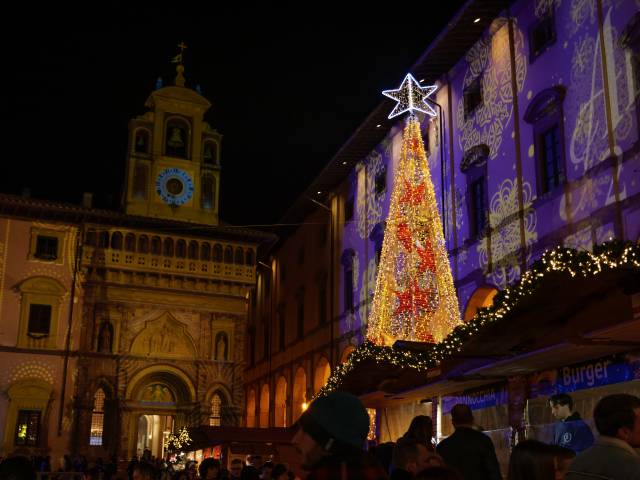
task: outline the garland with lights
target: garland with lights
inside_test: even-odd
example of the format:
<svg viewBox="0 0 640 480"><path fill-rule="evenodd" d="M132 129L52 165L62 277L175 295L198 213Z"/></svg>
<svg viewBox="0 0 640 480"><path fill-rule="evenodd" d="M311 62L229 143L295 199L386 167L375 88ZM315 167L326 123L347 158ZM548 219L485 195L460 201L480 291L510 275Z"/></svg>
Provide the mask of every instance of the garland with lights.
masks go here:
<svg viewBox="0 0 640 480"><path fill-rule="evenodd" d="M351 354L346 362L336 367L334 372L316 396L323 396L341 387L347 374L364 361L373 361L379 364L388 364L413 369L421 372L439 365L441 361L460 351L466 341L479 332L487 325L505 318L521 299L531 294L538 288L545 276L551 273L567 273L572 277L578 276L587 277L620 268L640 270L640 245L629 242L613 241L594 246L593 252L557 247L546 251L517 282L496 294L492 306L479 309L475 316L467 323L459 325L442 341L423 352L416 352L397 347L379 346L367 341L362 344Z"/></svg>
<svg viewBox="0 0 640 480"><path fill-rule="evenodd" d="M184 446L188 445L193 442L190 437L188 432L187 427L183 427L176 433L171 433L167 438L164 445L166 449L173 450L181 450Z"/></svg>

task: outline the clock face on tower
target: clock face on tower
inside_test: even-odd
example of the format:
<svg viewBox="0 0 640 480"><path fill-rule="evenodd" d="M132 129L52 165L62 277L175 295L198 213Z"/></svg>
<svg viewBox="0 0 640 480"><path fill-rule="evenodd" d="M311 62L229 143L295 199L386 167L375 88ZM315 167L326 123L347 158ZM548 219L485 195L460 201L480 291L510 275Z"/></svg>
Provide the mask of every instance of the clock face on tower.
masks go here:
<svg viewBox="0 0 640 480"><path fill-rule="evenodd" d="M190 175L185 171L179 168L168 168L161 171L156 178L156 192L166 204L178 206L183 205L193 197L194 188L193 181Z"/></svg>

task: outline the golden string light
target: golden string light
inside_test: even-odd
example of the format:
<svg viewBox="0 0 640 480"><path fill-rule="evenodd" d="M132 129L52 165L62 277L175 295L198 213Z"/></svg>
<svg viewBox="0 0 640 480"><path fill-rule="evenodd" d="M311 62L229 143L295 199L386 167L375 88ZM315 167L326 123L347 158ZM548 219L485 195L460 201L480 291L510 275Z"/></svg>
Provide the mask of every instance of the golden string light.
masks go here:
<svg viewBox="0 0 640 480"><path fill-rule="evenodd" d="M503 318L525 297L532 294L539 286L546 275L552 272L566 273L573 277L590 277L619 268L640 270L640 245L619 241L614 241L595 246L592 252L559 247L546 251L516 283L497 293L492 306L479 309L475 316L467 323L457 326L447 337L424 352L414 352L399 347L375 345L368 340L351 353L348 360L337 367L317 396L322 396L342 387L346 376L359 364L366 361L372 361L379 364L389 364L423 372L439 365L442 360L461 350L465 342L478 333L486 326Z"/></svg>
<svg viewBox="0 0 640 480"><path fill-rule="evenodd" d="M394 179L389 213L385 232L372 308L368 322L367 339L375 345L391 345L397 340L419 341L432 343L441 341L461 322L457 299L445 245L441 221L435 198L435 193L428 166L418 119L415 115L410 115L403 134L403 140L399 163Z"/></svg>

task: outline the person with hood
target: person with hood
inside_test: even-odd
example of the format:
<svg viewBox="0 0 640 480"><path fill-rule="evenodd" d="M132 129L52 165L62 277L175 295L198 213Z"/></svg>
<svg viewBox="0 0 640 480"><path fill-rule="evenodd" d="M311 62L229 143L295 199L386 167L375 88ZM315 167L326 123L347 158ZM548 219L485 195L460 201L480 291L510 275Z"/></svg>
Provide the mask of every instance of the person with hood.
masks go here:
<svg viewBox="0 0 640 480"><path fill-rule="evenodd" d="M292 442L301 458L302 468L309 472L306 480L387 480L387 474L374 457L362 451L369 429L369 417L364 407L358 398L346 392L333 392L327 395L316 398L302 415L296 424L297 429Z"/></svg>

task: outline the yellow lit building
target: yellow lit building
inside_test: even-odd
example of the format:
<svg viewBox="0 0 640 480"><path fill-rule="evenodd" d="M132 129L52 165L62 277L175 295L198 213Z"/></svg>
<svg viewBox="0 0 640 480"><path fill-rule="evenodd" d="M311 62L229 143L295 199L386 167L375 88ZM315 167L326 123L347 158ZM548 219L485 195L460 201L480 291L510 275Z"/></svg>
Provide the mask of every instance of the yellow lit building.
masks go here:
<svg viewBox="0 0 640 480"><path fill-rule="evenodd" d="M82 207L0 194L0 364L0 456L16 453L51 455L54 470L63 454L76 452L92 458L116 455L122 460L149 449L152 455L162 456L164 439L183 425L239 425L244 411L243 374L244 341L250 294L255 284L257 247L272 237L261 232L221 225L218 218L221 136L202 119L211 104L197 92L186 87L181 64L174 85L152 91L146 103L148 112L130 121L123 213L91 208L89 195Z"/></svg>

